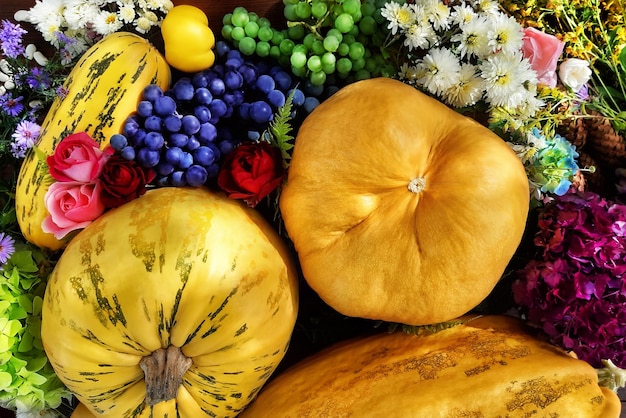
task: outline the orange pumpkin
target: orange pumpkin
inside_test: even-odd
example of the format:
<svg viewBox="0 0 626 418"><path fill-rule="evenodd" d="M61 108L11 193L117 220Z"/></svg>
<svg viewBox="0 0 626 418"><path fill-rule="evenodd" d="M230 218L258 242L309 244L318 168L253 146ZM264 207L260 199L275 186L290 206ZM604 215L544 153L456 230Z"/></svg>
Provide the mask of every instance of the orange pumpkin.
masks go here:
<svg viewBox="0 0 626 418"><path fill-rule="evenodd" d="M529 197L528 182L522 163L506 143L490 130L403 83L389 78L377 78L349 84L321 104L306 118L297 135L286 185L281 193L280 206L287 231L296 248L305 279L327 304L345 315L417 325L446 321L468 312L488 295L500 278L521 240L528 212Z"/></svg>
<svg viewBox="0 0 626 418"><path fill-rule="evenodd" d="M359 338L337 344L289 368L264 387L255 401L241 414L240 418L386 417L390 418L435 417L545 417L619 418L621 408L620 399L609 389L598 385L597 372L587 363L570 356L562 350L532 336L518 318L495 315L480 317L435 333L409 334L400 331Z"/></svg>

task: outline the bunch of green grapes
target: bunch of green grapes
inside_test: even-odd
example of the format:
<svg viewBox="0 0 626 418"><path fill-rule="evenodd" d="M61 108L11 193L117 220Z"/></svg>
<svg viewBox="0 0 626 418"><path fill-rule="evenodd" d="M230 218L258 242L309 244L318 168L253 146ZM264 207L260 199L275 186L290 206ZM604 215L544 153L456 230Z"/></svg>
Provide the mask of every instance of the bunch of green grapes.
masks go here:
<svg viewBox="0 0 626 418"><path fill-rule="evenodd" d="M283 68L291 68L292 73L296 76L309 79L311 84L322 87L327 81L329 76L336 76L349 82L384 75L394 74L397 70L384 56L383 48L388 32L385 21L380 12L386 0L283 0L285 17L287 21L287 27L283 29L274 28L268 19L260 17L240 6L224 16L222 34L224 39L231 42L242 54L275 58Z"/></svg>

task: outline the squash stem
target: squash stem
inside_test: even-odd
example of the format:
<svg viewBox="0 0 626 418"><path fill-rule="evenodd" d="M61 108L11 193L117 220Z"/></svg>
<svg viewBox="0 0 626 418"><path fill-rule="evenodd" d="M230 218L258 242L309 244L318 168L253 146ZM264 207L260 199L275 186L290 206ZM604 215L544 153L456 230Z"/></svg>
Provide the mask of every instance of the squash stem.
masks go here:
<svg viewBox="0 0 626 418"><path fill-rule="evenodd" d="M426 180L422 177L417 177L412 179L411 179L408 185L408 190L412 192L413 193L417 194L423 191L426 185Z"/></svg>
<svg viewBox="0 0 626 418"><path fill-rule="evenodd" d="M142 358L139 365L144 373L144 378L146 385L146 403L151 406L163 401L174 399L182 382L182 377L192 364L192 360L184 355L179 347L171 345L166 349L160 348L152 353L148 356Z"/></svg>

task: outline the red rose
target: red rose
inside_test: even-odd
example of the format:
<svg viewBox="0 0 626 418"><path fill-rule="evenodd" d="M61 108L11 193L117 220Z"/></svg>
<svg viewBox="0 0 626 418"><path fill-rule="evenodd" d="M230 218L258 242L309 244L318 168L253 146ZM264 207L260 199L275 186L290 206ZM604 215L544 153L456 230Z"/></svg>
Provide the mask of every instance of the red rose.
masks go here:
<svg viewBox="0 0 626 418"><path fill-rule="evenodd" d="M112 152L108 151L104 152L100 150L98 143L94 140L85 132L81 132L69 135L62 139L56 147L54 153L46 159L51 176L58 181L69 182L77 182L88 183L94 181L100 174L104 165Z"/></svg>
<svg viewBox="0 0 626 418"><path fill-rule="evenodd" d="M241 145L227 155L220 170L217 181L219 186L228 193L229 198L242 199L251 207L256 206L258 202L278 187L286 174L282 164L282 158L280 150L265 142L255 142Z"/></svg>
<svg viewBox="0 0 626 418"><path fill-rule="evenodd" d="M103 169L100 179L102 184L101 197L101 201L107 209L119 206L140 196L146 192L146 184L150 183L155 177L154 170L142 167L134 161L125 159L119 155L113 155L107 162Z"/></svg>

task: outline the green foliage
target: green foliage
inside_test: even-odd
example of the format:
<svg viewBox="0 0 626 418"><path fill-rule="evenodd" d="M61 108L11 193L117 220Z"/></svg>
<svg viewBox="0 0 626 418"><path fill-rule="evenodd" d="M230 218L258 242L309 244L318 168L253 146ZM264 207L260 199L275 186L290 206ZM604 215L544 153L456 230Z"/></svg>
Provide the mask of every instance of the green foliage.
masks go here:
<svg viewBox="0 0 626 418"><path fill-rule="evenodd" d="M57 408L63 400L71 398L71 393L60 381L52 368L44 351L41 336L41 314L45 283L53 264L38 250L25 246L19 246L0 272L0 406L11 410L37 412Z"/></svg>
<svg viewBox="0 0 626 418"><path fill-rule="evenodd" d="M292 128L291 124L292 102L293 96L295 89L286 99L285 104L279 108L263 137L265 138L269 138L270 143L280 149L283 160L283 164L286 169L289 165L289 163L291 156L291 150L294 146L293 141L294 138L291 134Z"/></svg>

